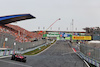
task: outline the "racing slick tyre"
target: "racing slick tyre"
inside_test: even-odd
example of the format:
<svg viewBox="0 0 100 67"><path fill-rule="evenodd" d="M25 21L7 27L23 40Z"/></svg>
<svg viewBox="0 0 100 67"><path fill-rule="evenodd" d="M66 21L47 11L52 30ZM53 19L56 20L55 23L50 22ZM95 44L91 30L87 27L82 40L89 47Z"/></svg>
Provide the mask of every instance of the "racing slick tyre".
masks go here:
<svg viewBox="0 0 100 67"><path fill-rule="evenodd" d="M15 60L15 55L12 55L11 60Z"/></svg>
<svg viewBox="0 0 100 67"><path fill-rule="evenodd" d="M20 62L22 62L22 59L20 59Z"/></svg>
<svg viewBox="0 0 100 67"><path fill-rule="evenodd" d="M17 61L17 58L15 58L15 61Z"/></svg>
<svg viewBox="0 0 100 67"><path fill-rule="evenodd" d="M22 61L25 63L26 63L26 60Z"/></svg>

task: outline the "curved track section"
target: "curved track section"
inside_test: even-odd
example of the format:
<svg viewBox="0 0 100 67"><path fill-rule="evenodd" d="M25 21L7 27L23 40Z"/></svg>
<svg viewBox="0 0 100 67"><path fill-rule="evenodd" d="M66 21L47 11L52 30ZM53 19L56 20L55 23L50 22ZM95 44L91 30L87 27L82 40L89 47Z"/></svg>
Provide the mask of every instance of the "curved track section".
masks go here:
<svg viewBox="0 0 100 67"><path fill-rule="evenodd" d="M10 58L0 59L0 66L4 67L8 66L6 67L19 67L17 66L22 67L87 67L85 63L75 54L67 43L68 42L61 41L57 41L56 44L55 44L52 46L47 50L40 54L36 56L27 56L27 62L25 63L20 62L16 61L11 61Z"/></svg>

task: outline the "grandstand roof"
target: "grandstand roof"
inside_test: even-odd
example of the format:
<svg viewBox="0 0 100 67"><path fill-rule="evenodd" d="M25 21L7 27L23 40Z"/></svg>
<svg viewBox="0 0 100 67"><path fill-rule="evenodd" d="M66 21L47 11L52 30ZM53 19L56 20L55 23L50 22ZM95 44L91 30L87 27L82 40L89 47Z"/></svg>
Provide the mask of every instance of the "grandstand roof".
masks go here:
<svg viewBox="0 0 100 67"><path fill-rule="evenodd" d="M0 24L7 24L18 21L29 19L35 18L37 17L35 17L30 14L18 14L16 15L12 15L0 17Z"/></svg>

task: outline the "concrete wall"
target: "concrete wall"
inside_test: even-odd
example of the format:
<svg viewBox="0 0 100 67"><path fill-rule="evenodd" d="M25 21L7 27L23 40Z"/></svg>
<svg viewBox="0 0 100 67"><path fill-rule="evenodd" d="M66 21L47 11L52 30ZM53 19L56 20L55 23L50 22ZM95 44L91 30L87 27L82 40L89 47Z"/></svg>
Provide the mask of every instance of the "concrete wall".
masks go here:
<svg viewBox="0 0 100 67"><path fill-rule="evenodd" d="M15 37L9 34L5 33L0 33L0 47L2 48L5 41L5 48L6 47L8 47L12 49L19 50L24 50L38 46L45 43L47 41L43 40L40 40L32 42L28 42L22 43L15 41ZM8 40L6 42L5 39L6 37ZM16 43L16 45L13 44Z"/></svg>
<svg viewBox="0 0 100 67"><path fill-rule="evenodd" d="M16 42L16 45L13 45L13 49L21 51L22 50L30 49L31 48L36 47L45 43L45 40L39 40L37 41L32 42L28 42L22 43Z"/></svg>

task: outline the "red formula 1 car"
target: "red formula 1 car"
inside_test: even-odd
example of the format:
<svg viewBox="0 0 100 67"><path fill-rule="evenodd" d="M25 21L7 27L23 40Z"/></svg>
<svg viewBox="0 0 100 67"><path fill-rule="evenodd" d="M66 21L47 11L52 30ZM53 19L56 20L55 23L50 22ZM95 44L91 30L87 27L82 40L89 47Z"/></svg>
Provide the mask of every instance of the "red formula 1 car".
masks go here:
<svg viewBox="0 0 100 67"><path fill-rule="evenodd" d="M11 60L21 61L22 62L26 62L26 57L25 57L20 54L14 54L16 55L12 55Z"/></svg>

